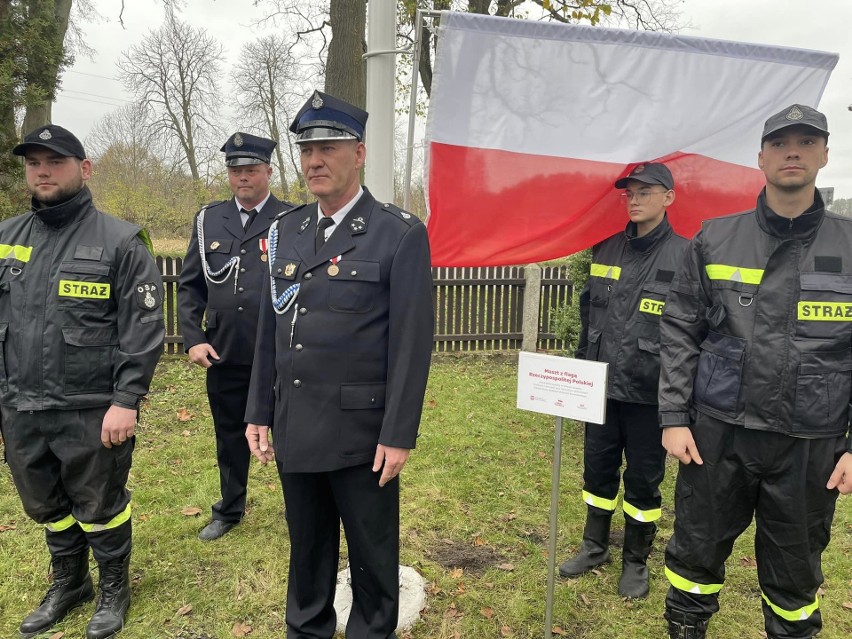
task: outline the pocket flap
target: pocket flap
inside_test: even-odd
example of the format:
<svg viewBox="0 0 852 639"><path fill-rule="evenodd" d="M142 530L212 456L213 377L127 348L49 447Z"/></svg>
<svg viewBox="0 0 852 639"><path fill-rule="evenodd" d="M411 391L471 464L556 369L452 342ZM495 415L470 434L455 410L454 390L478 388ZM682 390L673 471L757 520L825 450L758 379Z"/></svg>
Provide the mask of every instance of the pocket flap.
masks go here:
<svg viewBox="0 0 852 639"><path fill-rule="evenodd" d="M665 296L667 295L671 287L670 283L654 282L646 282L642 287L644 291L646 291L657 294Z"/></svg>
<svg viewBox="0 0 852 639"><path fill-rule="evenodd" d="M742 361L745 351L746 340L739 338L710 331L705 339L700 346L701 350L710 352L724 358L736 361Z"/></svg>
<svg viewBox="0 0 852 639"><path fill-rule="evenodd" d="M82 347L116 345L118 344L118 331L112 328L63 327L62 330L65 343L72 346Z"/></svg>
<svg viewBox="0 0 852 639"><path fill-rule="evenodd" d="M660 346L658 342L650 339L639 337L638 340L638 348L643 351L654 354L659 354L660 350Z"/></svg>
<svg viewBox="0 0 852 639"><path fill-rule="evenodd" d="M110 272L110 265L101 263L89 262L62 262L60 268L61 271L65 272L80 273L93 275L108 276Z"/></svg>
<svg viewBox="0 0 852 639"><path fill-rule="evenodd" d="M378 282L380 279L380 266L378 262L348 260L343 259L338 263L339 269L339 273L335 276L328 275L330 280L345 281L355 281Z"/></svg>
<svg viewBox="0 0 852 639"><path fill-rule="evenodd" d="M385 399L386 385L382 383L375 383L371 384L341 384L341 409L348 410L379 408L383 408L385 404Z"/></svg>
<svg viewBox="0 0 852 639"><path fill-rule="evenodd" d="M814 273L802 273L800 277L802 290L817 291L828 291L840 293L852 294L852 275L844 274Z"/></svg>
<svg viewBox="0 0 852 639"><path fill-rule="evenodd" d="M221 253L230 254L233 241L233 239L212 239L208 237L205 237L206 246L205 247L205 252L210 253Z"/></svg>
<svg viewBox="0 0 852 639"><path fill-rule="evenodd" d="M103 247L97 246L92 246L78 245L75 250L74 259L96 261L100 261L104 250Z"/></svg>
<svg viewBox="0 0 852 639"><path fill-rule="evenodd" d="M828 372L839 372L852 370L852 349L847 349L842 351L833 351L802 353L800 363L800 374L816 374Z"/></svg>

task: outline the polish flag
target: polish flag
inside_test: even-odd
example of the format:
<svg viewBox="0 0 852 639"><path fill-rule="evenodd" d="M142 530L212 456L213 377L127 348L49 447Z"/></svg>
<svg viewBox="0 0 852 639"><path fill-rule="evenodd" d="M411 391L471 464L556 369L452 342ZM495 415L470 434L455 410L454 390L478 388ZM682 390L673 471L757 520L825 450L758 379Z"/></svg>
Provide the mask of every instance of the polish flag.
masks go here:
<svg viewBox="0 0 852 639"><path fill-rule="evenodd" d="M752 208L765 180L756 163L765 118L794 103L816 106L838 58L836 54L657 33L519 20L445 11L441 16L427 129L428 229L434 266L474 266L524 264L562 257L588 247L624 228L628 218L613 183L640 162L664 161L675 176L676 202L669 208L669 219L678 232L690 238L700 227L701 220Z"/></svg>

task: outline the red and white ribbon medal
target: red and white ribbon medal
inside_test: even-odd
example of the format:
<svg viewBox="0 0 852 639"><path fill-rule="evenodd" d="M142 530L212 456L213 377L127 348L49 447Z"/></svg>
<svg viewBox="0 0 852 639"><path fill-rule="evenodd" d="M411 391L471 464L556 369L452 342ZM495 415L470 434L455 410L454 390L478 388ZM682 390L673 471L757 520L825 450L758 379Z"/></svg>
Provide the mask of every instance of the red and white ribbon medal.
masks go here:
<svg viewBox="0 0 852 639"><path fill-rule="evenodd" d="M338 274L340 270L337 264L341 259L343 255L339 255L330 259L331 265L328 267L327 272L330 277L334 277Z"/></svg>

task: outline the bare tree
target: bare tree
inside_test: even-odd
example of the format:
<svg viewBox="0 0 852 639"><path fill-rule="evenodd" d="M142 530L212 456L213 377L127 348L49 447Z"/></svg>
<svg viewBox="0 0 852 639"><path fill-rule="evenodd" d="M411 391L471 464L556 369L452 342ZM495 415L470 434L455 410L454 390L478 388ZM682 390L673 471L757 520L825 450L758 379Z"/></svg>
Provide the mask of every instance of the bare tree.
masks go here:
<svg viewBox="0 0 852 639"><path fill-rule="evenodd" d="M232 81L237 88L236 97L238 118L245 123L246 128L254 128L278 142L275 152L282 189L286 195L289 190L287 174L293 175L300 185L300 192L304 193L304 181L299 170L299 163L289 139L288 125L306 98L301 89L305 79L303 71L284 37L279 35L270 35L244 45L239 60L232 73Z"/></svg>
<svg viewBox="0 0 852 639"><path fill-rule="evenodd" d="M118 65L122 82L152 114L152 131L176 142L194 180L201 181L200 167L212 158L212 139L221 136L221 131L215 122L221 98L218 81L221 71L222 45L200 28L195 28L178 20L172 10L167 10L165 22L158 30L149 32L141 44L132 47L124 53Z"/></svg>

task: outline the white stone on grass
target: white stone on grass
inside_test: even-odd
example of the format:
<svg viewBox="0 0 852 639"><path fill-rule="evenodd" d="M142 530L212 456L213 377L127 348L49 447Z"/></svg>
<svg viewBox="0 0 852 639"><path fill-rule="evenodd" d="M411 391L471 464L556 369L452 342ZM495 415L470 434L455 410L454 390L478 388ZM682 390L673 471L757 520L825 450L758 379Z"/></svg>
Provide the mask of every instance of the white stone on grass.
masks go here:
<svg viewBox="0 0 852 639"><path fill-rule="evenodd" d="M426 606L426 581L415 569L405 566L400 566L399 570L400 584L400 605L397 631L406 630L415 624L420 618L420 611ZM334 605L337 617L337 633L344 633L352 605L352 595L349 574L349 568L338 573Z"/></svg>

